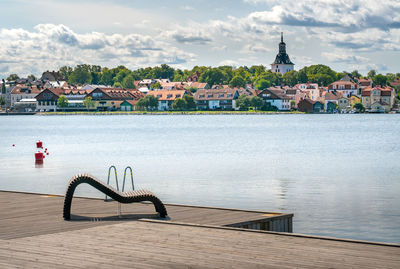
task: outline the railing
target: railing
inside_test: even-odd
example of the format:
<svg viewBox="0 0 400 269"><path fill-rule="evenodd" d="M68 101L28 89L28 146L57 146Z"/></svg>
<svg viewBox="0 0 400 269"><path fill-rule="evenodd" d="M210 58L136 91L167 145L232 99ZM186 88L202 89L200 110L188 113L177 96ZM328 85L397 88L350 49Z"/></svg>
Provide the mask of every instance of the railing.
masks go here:
<svg viewBox="0 0 400 269"><path fill-rule="evenodd" d="M118 179L117 174L117 170L115 166L113 165L112 164L109 168L108 173L107 185L110 185L110 180L111 170L114 169L116 186L117 191L119 191ZM124 171L124 175L123 179L122 190L120 191L124 192L125 183L126 177L126 173L128 169L130 170L131 178L132 190L134 190L133 171L131 167L129 166L127 166ZM122 204L118 203L118 210L117 208L118 215L121 219L121 205ZM105 194L105 197L104 202L114 200L112 199L109 200Z"/></svg>

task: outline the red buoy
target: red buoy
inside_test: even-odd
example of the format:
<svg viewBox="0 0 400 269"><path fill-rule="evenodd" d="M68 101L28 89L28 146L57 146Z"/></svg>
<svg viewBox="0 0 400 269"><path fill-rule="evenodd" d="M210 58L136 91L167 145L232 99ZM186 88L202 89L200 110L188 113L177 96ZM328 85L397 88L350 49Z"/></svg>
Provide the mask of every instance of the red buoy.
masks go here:
<svg viewBox="0 0 400 269"><path fill-rule="evenodd" d="M43 148L43 146L42 141L38 141L36 142L37 148Z"/></svg>
<svg viewBox="0 0 400 269"><path fill-rule="evenodd" d="M15 147L15 144L14 144L11 146Z"/></svg>
<svg viewBox="0 0 400 269"><path fill-rule="evenodd" d="M48 151L46 154L47 155L49 155Z"/></svg>
<svg viewBox="0 0 400 269"><path fill-rule="evenodd" d="M44 154L42 152L38 152L36 153L35 154L35 161L43 161L44 157Z"/></svg>

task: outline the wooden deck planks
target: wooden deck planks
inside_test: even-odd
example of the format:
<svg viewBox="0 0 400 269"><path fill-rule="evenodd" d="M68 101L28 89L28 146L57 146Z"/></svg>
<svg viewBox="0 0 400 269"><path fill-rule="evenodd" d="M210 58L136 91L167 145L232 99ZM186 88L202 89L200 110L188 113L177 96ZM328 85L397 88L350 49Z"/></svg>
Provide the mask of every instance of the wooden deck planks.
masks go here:
<svg viewBox="0 0 400 269"><path fill-rule="evenodd" d="M332 242L324 240L300 238L261 233L250 233L232 230L218 230L209 228L192 227L135 221L66 232L6 240L1 240L0 254L3 264L14 266L14 260L19 264L23 263L26 268L39 263L45 267L50 265L59 266L93 267L100 268L105 267L156 268L168 267L231 268L379 268L397 268L400 264L400 248L340 242Z"/></svg>
<svg viewBox="0 0 400 269"><path fill-rule="evenodd" d="M213 225L219 226L265 218L261 212L244 211L174 205L167 205L170 220L150 220L156 217L152 204L134 204L122 205L123 219L117 218L117 203L93 199L74 198L72 209L75 221L63 221L62 216L63 197L7 192L0 191L0 268L164 268L168 267L179 268L356 268L400 268L400 247L396 247L291 236L279 234L246 231L238 229L213 228ZM95 221L100 218L105 221Z"/></svg>

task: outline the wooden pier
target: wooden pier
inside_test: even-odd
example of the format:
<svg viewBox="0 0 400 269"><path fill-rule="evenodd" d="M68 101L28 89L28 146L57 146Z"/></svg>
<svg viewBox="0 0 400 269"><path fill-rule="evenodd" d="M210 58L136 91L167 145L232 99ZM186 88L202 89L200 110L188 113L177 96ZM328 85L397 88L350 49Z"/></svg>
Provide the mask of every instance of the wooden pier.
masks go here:
<svg viewBox="0 0 400 269"><path fill-rule="evenodd" d="M292 215L275 213L177 205L166 205L169 219L158 219L151 205L143 203L122 205L122 216L117 215L117 202L104 202L99 199L73 198L71 221L63 221L62 216L63 196L43 195L0 191L0 268L175 268L340 268L400 268L400 245L378 243L265 231L264 229L289 230Z"/></svg>

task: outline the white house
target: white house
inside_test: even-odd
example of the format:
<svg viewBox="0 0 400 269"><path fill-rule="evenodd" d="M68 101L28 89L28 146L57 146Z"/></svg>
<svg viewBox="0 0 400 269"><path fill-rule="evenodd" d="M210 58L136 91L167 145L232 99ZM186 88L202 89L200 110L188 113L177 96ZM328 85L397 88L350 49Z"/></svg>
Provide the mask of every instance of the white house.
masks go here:
<svg viewBox="0 0 400 269"><path fill-rule="evenodd" d="M278 110L289 110L291 109L290 105L290 101L293 100L293 99L285 94L284 94L282 90L279 90L265 89L258 94L258 97L260 97L265 101L263 102L268 103L272 106L276 106Z"/></svg>

